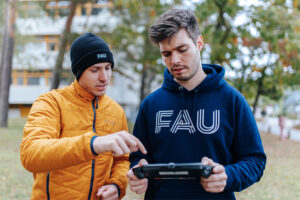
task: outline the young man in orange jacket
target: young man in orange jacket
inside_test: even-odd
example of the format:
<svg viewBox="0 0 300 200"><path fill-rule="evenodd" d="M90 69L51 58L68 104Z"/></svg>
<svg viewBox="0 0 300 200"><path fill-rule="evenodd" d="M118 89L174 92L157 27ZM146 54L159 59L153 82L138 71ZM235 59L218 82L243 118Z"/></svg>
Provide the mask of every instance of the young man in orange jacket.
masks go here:
<svg viewBox="0 0 300 200"><path fill-rule="evenodd" d="M128 154L138 150L146 153L145 148L137 138L127 132L127 123L124 111L115 101L104 94L109 83L114 64L113 55L104 40L94 34L86 33L75 40L71 47L71 53L72 71L77 78L70 86L60 89L56 89L41 95L33 104L24 129L20 152L21 161L24 167L35 175L31 199L94 199L98 198L105 199L118 199L124 197L127 183L126 173L129 169Z"/></svg>

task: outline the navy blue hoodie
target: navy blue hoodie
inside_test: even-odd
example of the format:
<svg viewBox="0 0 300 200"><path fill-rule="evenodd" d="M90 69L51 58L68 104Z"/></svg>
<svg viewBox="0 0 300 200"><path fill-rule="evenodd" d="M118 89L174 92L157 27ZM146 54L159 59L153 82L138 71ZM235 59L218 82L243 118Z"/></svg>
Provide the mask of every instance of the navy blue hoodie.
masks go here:
<svg viewBox="0 0 300 200"><path fill-rule="evenodd" d="M133 134L140 139L145 146L148 152L146 156L138 152L130 154L131 167L137 164L140 159L144 158L150 163L170 163L201 162L202 157L206 156L225 166L226 173L228 177L225 189L222 193L207 193L202 187L199 180L149 180L148 188L144 199L235 199L233 192L242 190L260 180L266 163L266 158L257 126L251 110L246 100L238 91L228 84L223 78L225 71L223 67L215 65L202 65L203 69L208 76L197 87L190 91L187 90L174 81L172 76L166 68L164 75L164 82L161 88L149 95L142 103L136 121Z"/></svg>

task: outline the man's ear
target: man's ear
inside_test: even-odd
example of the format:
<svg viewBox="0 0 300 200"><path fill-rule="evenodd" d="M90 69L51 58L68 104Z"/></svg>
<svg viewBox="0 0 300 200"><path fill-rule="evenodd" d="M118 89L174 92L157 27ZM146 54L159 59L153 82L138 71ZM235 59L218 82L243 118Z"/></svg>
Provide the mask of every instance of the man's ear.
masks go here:
<svg viewBox="0 0 300 200"><path fill-rule="evenodd" d="M203 38L200 34L197 40L197 48L201 51L203 49L204 43Z"/></svg>

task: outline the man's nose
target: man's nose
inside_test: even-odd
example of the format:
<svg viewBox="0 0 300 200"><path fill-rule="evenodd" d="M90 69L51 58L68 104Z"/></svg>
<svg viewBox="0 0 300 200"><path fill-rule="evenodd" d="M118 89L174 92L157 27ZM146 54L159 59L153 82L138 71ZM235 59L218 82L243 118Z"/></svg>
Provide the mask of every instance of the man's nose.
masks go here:
<svg viewBox="0 0 300 200"><path fill-rule="evenodd" d="M108 77L107 73L105 69L101 69L100 71L99 69L98 79L99 81L104 82L108 81Z"/></svg>
<svg viewBox="0 0 300 200"><path fill-rule="evenodd" d="M175 64L180 64L180 55L178 53L174 52L173 54L172 52L172 62L173 66Z"/></svg>

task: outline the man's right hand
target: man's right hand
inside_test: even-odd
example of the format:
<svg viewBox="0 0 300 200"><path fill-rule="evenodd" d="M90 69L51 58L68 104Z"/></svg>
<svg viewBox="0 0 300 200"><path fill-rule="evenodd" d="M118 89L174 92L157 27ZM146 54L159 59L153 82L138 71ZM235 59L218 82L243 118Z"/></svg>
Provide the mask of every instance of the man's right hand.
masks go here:
<svg viewBox="0 0 300 200"><path fill-rule="evenodd" d="M142 153L146 154L147 152L144 146L140 141L139 139L125 131L121 131L119 132L103 136L99 136L95 138L92 145L93 145L94 151L98 154L99 154L110 151L112 152L113 156L119 156L140 150Z"/></svg>
<svg viewBox="0 0 300 200"><path fill-rule="evenodd" d="M148 184L148 179L146 178L142 179L138 179L134 174L132 170L133 169L130 169L127 174L128 182L130 186L131 190L138 194L142 194L143 193L147 190ZM133 167L133 168L148 164L148 163L145 159L141 159L138 164Z"/></svg>

